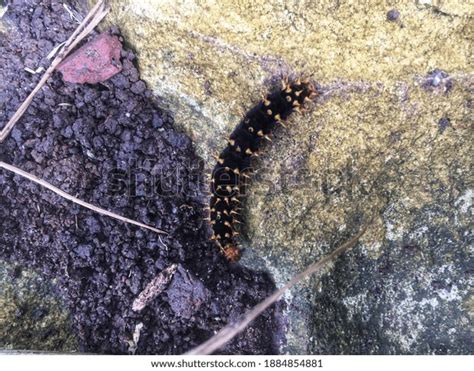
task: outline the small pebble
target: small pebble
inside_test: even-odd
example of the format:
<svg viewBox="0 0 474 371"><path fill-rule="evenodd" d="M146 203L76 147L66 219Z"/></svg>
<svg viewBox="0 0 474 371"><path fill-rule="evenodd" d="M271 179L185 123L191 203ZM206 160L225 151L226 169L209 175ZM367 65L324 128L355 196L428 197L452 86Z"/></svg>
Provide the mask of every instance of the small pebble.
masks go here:
<svg viewBox="0 0 474 371"><path fill-rule="evenodd" d="M400 16L400 12L398 10L394 9L393 9L387 12L387 20L393 22L398 20Z"/></svg>
<svg viewBox="0 0 474 371"><path fill-rule="evenodd" d="M450 125L450 119L446 117L442 117L438 122L438 128L440 133L443 133Z"/></svg>

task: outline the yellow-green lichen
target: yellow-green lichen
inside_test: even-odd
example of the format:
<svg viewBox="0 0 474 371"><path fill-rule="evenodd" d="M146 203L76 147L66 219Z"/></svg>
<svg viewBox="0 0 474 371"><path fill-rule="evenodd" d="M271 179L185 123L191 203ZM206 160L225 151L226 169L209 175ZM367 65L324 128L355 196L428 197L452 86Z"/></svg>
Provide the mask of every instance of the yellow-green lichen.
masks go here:
<svg viewBox="0 0 474 371"><path fill-rule="evenodd" d="M9 350L68 352L77 351L78 345L75 337L72 333L69 314L61 300L54 295L51 283L46 282L32 271L22 270L18 267L10 266L5 263L0 263L0 279L2 283L0 293L0 349Z"/></svg>

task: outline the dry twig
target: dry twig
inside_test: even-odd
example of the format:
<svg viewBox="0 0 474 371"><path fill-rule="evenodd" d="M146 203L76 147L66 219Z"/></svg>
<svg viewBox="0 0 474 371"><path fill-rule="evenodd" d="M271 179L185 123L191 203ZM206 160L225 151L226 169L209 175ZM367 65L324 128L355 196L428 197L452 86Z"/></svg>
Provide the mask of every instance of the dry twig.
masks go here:
<svg viewBox="0 0 474 371"><path fill-rule="evenodd" d="M142 330L144 325L141 321L140 323L136 324L134 331L132 335L132 339L127 341L129 346L128 350L129 354L133 355L135 354L138 347L138 343L140 339L141 330Z"/></svg>
<svg viewBox="0 0 474 371"><path fill-rule="evenodd" d="M132 305L132 310L139 312L152 300L162 292L167 286L171 280L177 268L177 264L172 264L172 265L161 271L145 288L134 301Z"/></svg>
<svg viewBox="0 0 474 371"><path fill-rule="evenodd" d="M81 200L67 193L47 182L12 165L7 164L1 161L0 162L0 168L5 169L30 180L52 191L62 197L72 202L80 205L91 210L103 215L128 223L144 228L148 229L157 233L166 234L166 232L164 231L139 222L122 216L112 212L106 210Z"/></svg>
<svg viewBox="0 0 474 371"><path fill-rule="evenodd" d="M364 226L354 237L318 261L311 264L307 269L293 277L289 282L266 299L257 305L243 316L242 320L236 323L230 324L223 328L218 333L202 344L185 354L192 355L203 355L210 354L225 344L242 331L256 318L265 310L274 303L289 289L304 279L320 270L326 265L332 262L339 256L354 246L365 232L368 226Z"/></svg>
<svg viewBox="0 0 474 371"><path fill-rule="evenodd" d="M5 126L0 132L0 143L4 141L17 122L25 112L31 103L34 97L46 82L58 65L59 65L66 55L68 55L75 46L90 33L105 16L109 10L105 6L104 0L99 0L95 6L91 10L67 41L61 51L52 62L36 86L26 99L20 106Z"/></svg>

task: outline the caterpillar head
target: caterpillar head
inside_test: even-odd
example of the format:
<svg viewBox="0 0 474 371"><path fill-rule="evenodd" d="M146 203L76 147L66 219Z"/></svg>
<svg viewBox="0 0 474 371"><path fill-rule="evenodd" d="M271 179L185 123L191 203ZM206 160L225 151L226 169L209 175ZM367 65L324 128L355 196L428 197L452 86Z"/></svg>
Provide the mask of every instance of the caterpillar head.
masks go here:
<svg viewBox="0 0 474 371"><path fill-rule="evenodd" d="M240 260L241 254L240 250L234 245L230 244L227 244L223 249L223 253L229 262L234 263Z"/></svg>

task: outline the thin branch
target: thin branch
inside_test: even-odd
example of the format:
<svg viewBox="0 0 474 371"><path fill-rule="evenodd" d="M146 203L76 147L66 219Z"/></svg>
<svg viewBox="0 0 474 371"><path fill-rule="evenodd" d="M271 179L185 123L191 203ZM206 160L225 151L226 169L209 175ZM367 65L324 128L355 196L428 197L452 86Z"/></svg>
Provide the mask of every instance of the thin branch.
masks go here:
<svg viewBox="0 0 474 371"><path fill-rule="evenodd" d="M72 202L80 205L91 210L103 215L131 224L147 229L160 234L168 234L164 231L139 222L106 210L81 200L67 193L47 182L12 165L0 161L0 168L10 171L14 173L32 181L52 191L62 197Z"/></svg>
<svg viewBox="0 0 474 371"><path fill-rule="evenodd" d="M365 232L368 225L366 225L354 236L348 241L318 261L313 263L305 270L295 276L285 285L245 314L243 316L241 321L228 325L222 329L215 335L205 342L185 354L189 355L202 355L211 354L229 341L242 331L256 318L264 311L275 302L288 290L304 279L315 273L325 266L333 261L342 254L354 246Z"/></svg>
<svg viewBox="0 0 474 371"><path fill-rule="evenodd" d="M14 126L26 111L37 93L43 86L66 55L68 55L80 41L88 35L106 15L108 11L104 4L104 0L99 0L65 43L60 53L58 54L33 90L26 99L20 106L5 126L0 132L0 143L2 143L7 137Z"/></svg>

